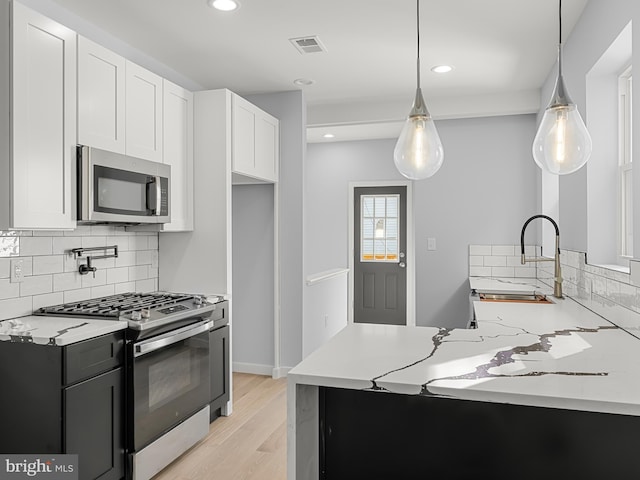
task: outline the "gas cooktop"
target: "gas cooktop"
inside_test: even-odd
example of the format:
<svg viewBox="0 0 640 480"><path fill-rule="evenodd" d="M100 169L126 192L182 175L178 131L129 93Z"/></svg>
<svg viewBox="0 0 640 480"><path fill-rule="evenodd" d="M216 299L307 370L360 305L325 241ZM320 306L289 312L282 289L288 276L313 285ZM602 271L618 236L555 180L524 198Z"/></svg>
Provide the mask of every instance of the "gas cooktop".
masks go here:
<svg viewBox="0 0 640 480"><path fill-rule="evenodd" d="M151 293L124 293L83 301L43 307L34 312L34 315L53 316L77 317L97 319L118 319L128 321L129 327L138 330L143 330L168 324L192 317L207 317L215 308L215 303L222 300L219 296L207 297L202 295L162 292L155 292Z"/></svg>

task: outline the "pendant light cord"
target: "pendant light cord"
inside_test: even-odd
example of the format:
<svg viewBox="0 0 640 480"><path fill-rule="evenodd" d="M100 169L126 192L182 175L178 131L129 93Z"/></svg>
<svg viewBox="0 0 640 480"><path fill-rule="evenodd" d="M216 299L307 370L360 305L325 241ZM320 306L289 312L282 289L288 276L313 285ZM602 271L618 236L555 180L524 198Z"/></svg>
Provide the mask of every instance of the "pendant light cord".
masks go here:
<svg viewBox="0 0 640 480"><path fill-rule="evenodd" d="M416 0L417 12L416 19L417 17L417 88L420 88L420 32L420 19L419 0Z"/></svg>
<svg viewBox="0 0 640 480"><path fill-rule="evenodd" d="M559 0L559 9L558 13L559 23L559 37L558 44L561 45L562 43L562 0Z"/></svg>

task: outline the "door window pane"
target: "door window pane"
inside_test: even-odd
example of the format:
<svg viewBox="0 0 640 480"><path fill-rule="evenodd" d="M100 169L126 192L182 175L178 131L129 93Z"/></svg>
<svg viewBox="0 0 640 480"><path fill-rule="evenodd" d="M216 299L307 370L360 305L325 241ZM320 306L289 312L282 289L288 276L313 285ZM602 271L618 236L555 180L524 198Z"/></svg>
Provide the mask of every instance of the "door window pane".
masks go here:
<svg viewBox="0 0 640 480"><path fill-rule="evenodd" d="M361 250L360 261L375 262L398 262L399 228L399 195L361 195L361 236L360 240Z"/></svg>

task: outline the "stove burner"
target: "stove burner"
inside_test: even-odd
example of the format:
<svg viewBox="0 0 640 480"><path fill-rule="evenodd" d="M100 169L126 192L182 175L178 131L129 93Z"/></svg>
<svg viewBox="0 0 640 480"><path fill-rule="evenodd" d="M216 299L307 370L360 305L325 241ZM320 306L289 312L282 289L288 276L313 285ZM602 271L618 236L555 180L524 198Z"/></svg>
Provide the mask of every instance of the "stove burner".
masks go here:
<svg viewBox="0 0 640 480"><path fill-rule="evenodd" d="M160 292L152 293L125 293L79 302L70 303L41 308L34 313L38 315L55 315L59 316L70 315L80 315L88 317L113 318L116 319L136 311L148 310L177 304L179 302L186 301L194 299L194 295Z"/></svg>

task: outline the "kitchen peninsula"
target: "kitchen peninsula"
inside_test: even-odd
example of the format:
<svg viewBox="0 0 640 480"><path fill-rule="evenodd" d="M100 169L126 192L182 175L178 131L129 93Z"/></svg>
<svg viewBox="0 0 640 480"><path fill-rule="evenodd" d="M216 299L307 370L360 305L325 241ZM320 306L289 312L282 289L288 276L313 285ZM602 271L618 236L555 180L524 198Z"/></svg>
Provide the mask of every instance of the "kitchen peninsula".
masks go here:
<svg viewBox="0 0 640 480"><path fill-rule="evenodd" d="M526 478L622 478L636 478L640 473L635 446L640 423L640 340L567 297L545 304L474 302L478 329L455 329L363 324L351 324L288 373L288 470L291 479L344 478L403 478L421 469L437 478L469 478L471 474L510 475Z"/></svg>

